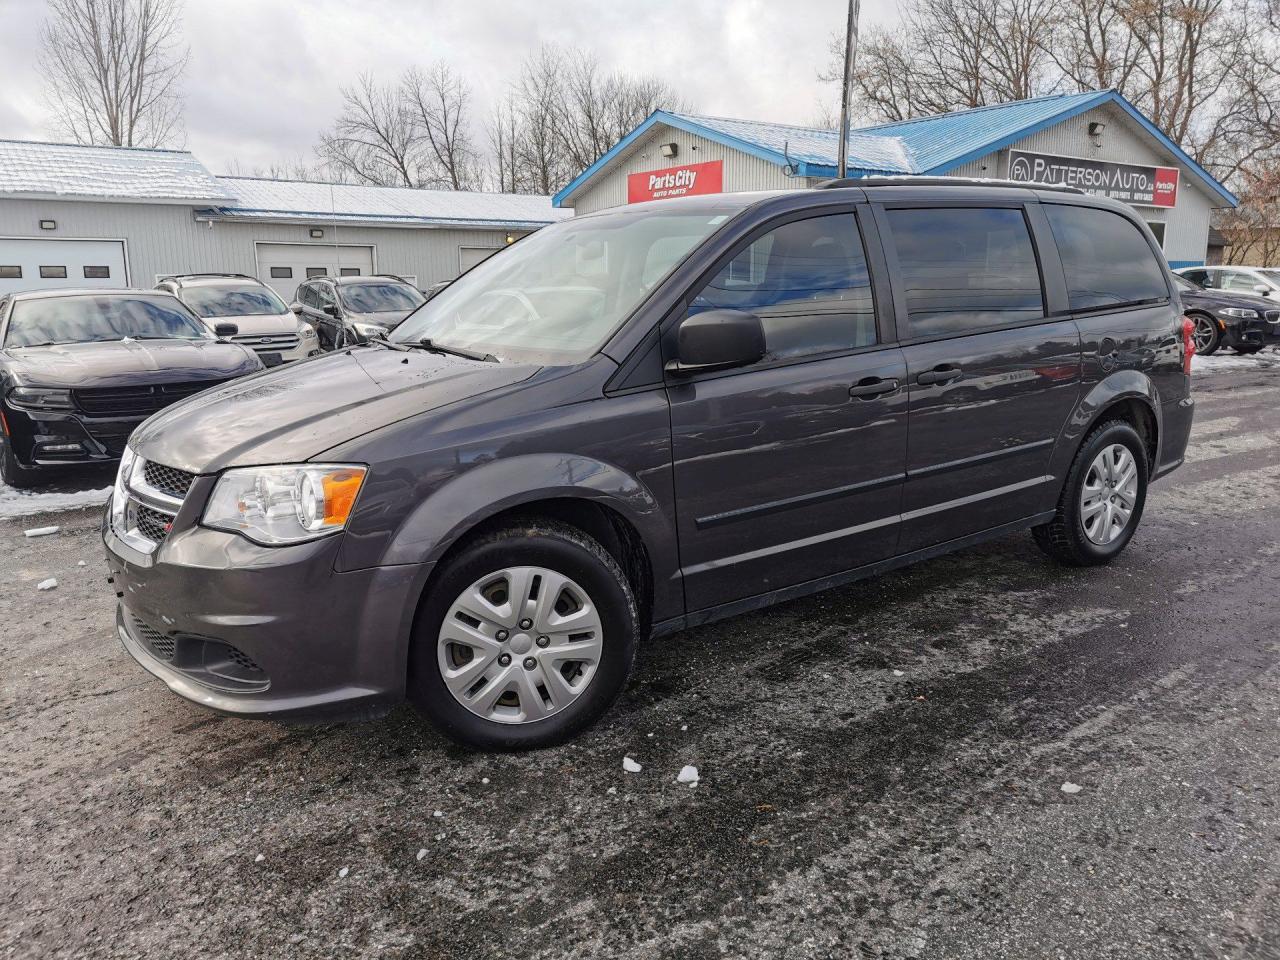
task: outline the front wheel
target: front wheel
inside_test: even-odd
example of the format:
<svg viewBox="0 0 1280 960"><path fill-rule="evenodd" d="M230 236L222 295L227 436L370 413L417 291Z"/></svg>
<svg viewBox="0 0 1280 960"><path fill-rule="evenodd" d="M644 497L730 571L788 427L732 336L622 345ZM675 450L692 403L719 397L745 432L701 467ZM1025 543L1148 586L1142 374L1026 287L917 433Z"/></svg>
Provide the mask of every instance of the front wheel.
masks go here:
<svg viewBox="0 0 1280 960"><path fill-rule="evenodd" d="M565 741L598 720L620 692L629 676L638 637L639 617L631 586L615 559L595 540L567 524L536 521L486 535L465 547L430 587L430 594L416 621L410 656L408 695L413 704L446 735L465 745L480 749L512 750L547 746Z"/></svg>
<svg viewBox="0 0 1280 960"><path fill-rule="evenodd" d="M1094 566L1108 563L1121 553L1133 536L1144 509L1149 476L1147 452L1142 439L1132 425L1125 421L1115 420L1104 423L1091 432L1081 447L1070 470L1054 517L1049 523L1033 528L1034 539L1045 553L1062 563L1074 566Z"/></svg>
<svg viewBox="0 0 1280 960"><path fill-rule="evenodd" d="M1194 323L1193 339L1196 355L1209 356L1216 352L1221 342L1221 332L1216 321L1210 317L1202 314L1195 314L1191 316Z"/></svg>

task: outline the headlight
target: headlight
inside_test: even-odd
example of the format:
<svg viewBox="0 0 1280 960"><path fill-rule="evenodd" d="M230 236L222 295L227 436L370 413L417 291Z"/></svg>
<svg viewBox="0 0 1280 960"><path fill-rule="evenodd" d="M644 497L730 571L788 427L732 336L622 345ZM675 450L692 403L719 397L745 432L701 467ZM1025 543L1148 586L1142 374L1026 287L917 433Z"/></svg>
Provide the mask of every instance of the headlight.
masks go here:
<svg viewBox="0 0 1280 960"><path fill-rule="evenodd" d="M69 410L73 408L70 390L66 389L27 387L14 387L7 395L9 402L16 407L39 410Z"/></svg>
<svg viewBox="0 0 1280 960"><path fill-rule="evenodd" d="M112 502L112 528L118 533L124 534L126 526L126 514L127 484L135 467L137 459L132 449L126 446L121 459L114 488Z"/></svg>
<svg viewBox="0 0 1280 960"><path fill-rule="evenodd" d="M378 338L385 338L387 334L387 330L381 326L376 324L358 323L351 324L359 335L367 339Z"/></svg>
<svg viewBox="0 0 1280 960"><path fill-rule="evenodd" d="M367 470L365 466L337 464L295 465L243 468L228 470L220 477L204 513L202 523L208 527L238 532L254 542L269 546L297 543L315 539L343 529L350 516Z"/></svg>
<svg viewBox="0 0 1280 960"><path fill-rule="evenodd" d="M1217 311L1220 315L1228 317L1243 319L1257 319L1259 315L1258 311L1242 308L1222 308Z"/></svg>
<svg viewBox="0 0 1280 960"><path fill-rule="evenodd" d="M298 334L303 339L315 339L317 335L314 327L307 323L300 323L298 329Z"/></svg>

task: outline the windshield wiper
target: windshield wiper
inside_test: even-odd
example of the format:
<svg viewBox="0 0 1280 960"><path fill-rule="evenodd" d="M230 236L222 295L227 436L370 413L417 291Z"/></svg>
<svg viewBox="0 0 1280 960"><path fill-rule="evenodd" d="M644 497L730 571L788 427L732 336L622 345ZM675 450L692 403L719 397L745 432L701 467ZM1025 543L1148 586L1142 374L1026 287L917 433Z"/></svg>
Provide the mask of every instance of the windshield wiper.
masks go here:
<svg viewBox="0 0 1280 960"><path fill-rule="evenodd" d="M466 349L461 347L451 346L435 343L431 338L424 338L408 345L429 351L442 354L448 354L479 361L496 363L500 362L498 357L490 353L483 353Z"/></svg>

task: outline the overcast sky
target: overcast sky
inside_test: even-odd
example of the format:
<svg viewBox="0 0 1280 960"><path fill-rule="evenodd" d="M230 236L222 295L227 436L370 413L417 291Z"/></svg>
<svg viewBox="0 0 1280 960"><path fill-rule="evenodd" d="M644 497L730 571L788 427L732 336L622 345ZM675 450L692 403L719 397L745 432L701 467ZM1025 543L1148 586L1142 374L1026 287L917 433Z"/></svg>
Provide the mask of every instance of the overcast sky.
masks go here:
<svg viewBox="0 0 1280 960"><path fill-rule="evenodd" d="M302 156L310 161L318 133L336 116L340 88L365 70L390 81L408 66L446 60L471 81L479 119L503 91L527 53L546 40L589 49L606 65L631 72L658 74L678 89L701 113L805 123L817 114L820 97L837 97L835 88L817 82L816 73L826 63L828 37L845 26L846 0L525 0L185 0L184 28L192 52L185 83L187 146L217 173L236 160L245 170ZM46 0L0 0L0 138L51 139L37 60L39 30L46 15ZM863 0L863 25L893 16L893 0Z"/></svg>

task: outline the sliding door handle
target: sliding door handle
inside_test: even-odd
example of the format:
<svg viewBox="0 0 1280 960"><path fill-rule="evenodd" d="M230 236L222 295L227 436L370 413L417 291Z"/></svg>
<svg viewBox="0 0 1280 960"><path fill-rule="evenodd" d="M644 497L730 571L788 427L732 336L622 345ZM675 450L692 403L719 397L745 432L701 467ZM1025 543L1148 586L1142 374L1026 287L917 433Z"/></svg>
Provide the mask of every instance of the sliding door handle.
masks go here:
<svg viewBox="0 0 1280 960"><path fill-rule="evenodd" d="M928 385L945 384L961 377L963 372L960 367L951 365L940 365L931 370L920 373L916 378L916 382L921 385Z"/></svg>
<svg viewBox="0 0 1280 960"><path fill-rule="evenodd" d="M848 392L851 397L862 399L868 399L894 392L899 389L899 381L895 379L884 379L876 377L868 377L851 386Z"/></svg>

